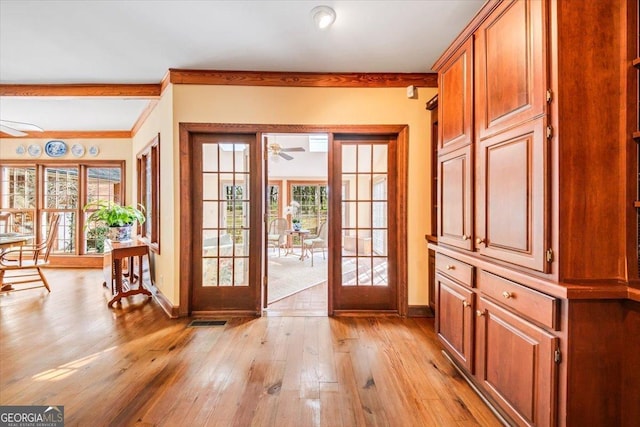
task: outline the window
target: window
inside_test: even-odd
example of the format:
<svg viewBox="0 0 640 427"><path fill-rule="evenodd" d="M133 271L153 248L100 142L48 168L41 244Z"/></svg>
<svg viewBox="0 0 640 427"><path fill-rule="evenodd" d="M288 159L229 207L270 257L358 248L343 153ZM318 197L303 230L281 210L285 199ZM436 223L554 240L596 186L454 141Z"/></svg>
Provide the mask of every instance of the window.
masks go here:
<svg viewBox="0 0 640 427"><path fill-rule="evenodd" d="M289 200L298 202L300 205L296 216L301 222L303 229L308 229L312 234L317 233L319 225L327 220L328 208L328 194L326 182L299 182L289 182Z"/></svg>
<svg viewBox="0 0 640 427"><path fill-rule="evenodd" d="M102 252L107 228L86 230L85 224L88 214L81 209L87 203L94 200L101 199L117 202L124 200L123 180L124 162L118 161L76 163L64 161L44 163L32 163L16 161L11 163L0 163L0 211L10 212L9 231L35 235L36 242L40 242L44 238L49 215L56 213L62 214L56 241L52 249L53 254L74 256Z"/></svg>
<svg viewBox="0 0 640 427"><path fill-rule="evenodd" d="M138 232L141 238L147 242L152 250L158 253L160 252L160 235L159 231L160 215L159 187L160 183L160 174L159 170L160 162L159 156L160 148L160 134L158 134L148 145L137 154L138 202L144 209L146 220L139 228Z"/></svg>
<svg viewBox="0 0 640 427"><path fill-rule="evenodd" d="M282 217L281 196L282 180L274 181L270 180L268 184L267 199L267 208L268 218L267 225L274 219Z"/></svg>

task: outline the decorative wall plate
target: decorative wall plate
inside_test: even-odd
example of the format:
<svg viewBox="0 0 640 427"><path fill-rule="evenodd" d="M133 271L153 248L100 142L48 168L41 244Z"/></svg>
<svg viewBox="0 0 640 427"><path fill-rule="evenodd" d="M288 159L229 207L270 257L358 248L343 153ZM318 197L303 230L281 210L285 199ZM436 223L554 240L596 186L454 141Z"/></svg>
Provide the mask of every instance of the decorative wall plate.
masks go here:
<svg viewBox="0 0 640 427"><path fill-rule="evenodd" d="M24 145L18 145L15 151L17 155L24 155L26 153L26 149Z"/></svg>
<svg viewBox="0 0 640 427"><path fill-rule="evenodd" d="M97 156L99 152L99 150L97 146L91 146L88 151L91 156Z"/></svg>
<svg viewBox="0 0 640 427"><path fill-rule="evenodd" d="M42 151L42 149L40 145L35 144L31 144L30 146L29 144L28 151L29 155L33 157L38 157L41 155Z"/></svg>
<svg viewBox="0 0 640 427"><path fill-rule="evenodd" d="M74 144L71 148L71 153L76 157L80 157L84 155L85 153L85 147L81 144Z"/></svg>
<svg viewBox="0 0 640 427"><path fill-rule="evenodd" d="M67 144L60 140L50 140L45 145L45 152L48 156L53 157L60 157L66 154L67 150Z"/></svg>

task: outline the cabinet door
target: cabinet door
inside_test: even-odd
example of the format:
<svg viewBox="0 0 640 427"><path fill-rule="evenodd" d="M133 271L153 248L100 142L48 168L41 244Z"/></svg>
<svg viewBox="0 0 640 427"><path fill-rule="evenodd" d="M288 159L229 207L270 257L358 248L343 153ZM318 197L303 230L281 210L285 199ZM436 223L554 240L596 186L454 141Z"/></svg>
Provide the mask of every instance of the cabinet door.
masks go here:
<svg viewBox="0 0 640 427"><path fill-rule="evenodd" d="M444 243L468 250L472 249L472 161L472 153L471 146L467 146L439 157L438 162L439 185L438 238L439 243Z"/></svg>
<svg viewBox="0 0 640 427"><path fill-rule="evenodd" d="M473 95L473 71L472 40L470 37L443 66L439 73L439 90L438 101L439 123L439 143L440 153L444 153L468 144L472 143Z"/></svg>
<svg viewBox="0 0 640 427"><path fill-rule="evenodd" d="M545 119L542 118L484 140L477 144L477 155L475 241L476 248L481 254L547 273L549 266L544 253L548 247L548 183L547 148L545 130Z"/></svg>
<svg viewBox="0 0 640 427"><path fill-rule="evenodd" d="M437 297L436 320L436 331L443 345L456 360L473 374L473 350L474 338L473 327L474 293L470 290L437 273L436 278Z"/></svg>
<svg viewBox="0 0 640 427"><path fill-rule="evenodd" d="M560 340L552 335L504 309L481 296L478 304L477 333L477 377L486 392L499 403L504 411L521 425L549 426L554 425L556 414L557 382L557 365L553 359Z"/></svg>
<svg viewBox="0 0 640 427"><path fill-rule="evenodd" d="M481 139L546 113L546 101L547 79L544 49L546 38L543 31L543 15L546 2L538 0L511 0L499 5L475 33L476 39L474 48L476 63L476 123L478 135Z"/></svg>

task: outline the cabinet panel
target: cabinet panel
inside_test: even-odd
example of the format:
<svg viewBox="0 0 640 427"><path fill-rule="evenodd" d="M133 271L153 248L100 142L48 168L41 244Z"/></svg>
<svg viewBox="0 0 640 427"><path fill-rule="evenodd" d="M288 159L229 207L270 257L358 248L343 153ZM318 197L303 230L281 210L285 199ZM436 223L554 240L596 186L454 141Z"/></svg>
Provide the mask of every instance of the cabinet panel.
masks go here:
<svg viewBox="0 0 640 427"><path fill-rule="evenodd" d="M544 38L542 22L544 2L536 0L523 0L521 1L508 1L498 7L478 30L476 36L475 48L477 65L476 83L478 92L477 101L476 123L480 139L533 118L545 112L546 104L546 78L544 48Z"/></svg>
<svg viewBox="0 0 640 427"><path fill-rule="evenodd" d="M481 254L533 269L546 272L548 268L548 263L545 258L545 251L548 246L548 229L544 226L547 222L548 174L546 137L544 133L545 119L542 118L482 141L478 145L478 154L476 189L476 248Z"/></svg>
<svg viewBox="0 0 640 427"><path fill-rule="evenodd" d="M559 331L559 300L555 298L493 274L480 270L477 276L477 288L484 294L499 302L504 306L540 324L541 326L554 329Z"/></svg>
<svg viewBox="0 0 640 427"><path fill-rule="evenodd" d="M437 300L436 319L436 331L441 341L450 354L473 374L473 348L474 342L473 325L474 319L473 315L475 294L470 290L450 280L439 273L436 273Z"/></svg>
<svg viewBox="0 0 640 427"><path fill-rule="evenodd" d="M472 238L471 234L472 226L472 165L471 146L467 146L458 150L439 157L438 165L439 179L439 185L438 241L464 249L470 250L472 246Z"/></svg>
<svg viewBox="0 0 640 427"><path fill-rule="evenodd" d="M439 128L440 135L439 142L440 150L448 151L472 143L472 119L473 73L472 39L470 39L461 47L443 67L440 71L439 80L438 111L440 115L439 120L442 124Z"/></svg>
<svg viewBox="0 0 640 427"><path fill-rule="evenodd" d="M440 271L444 275L448 276L456 281L469 287L474 287L473 274L473 267L470 265L439 253L436 256L436 269Z"/></svg>
<svg viewBox="0 0 640 427"><path fill-rule="evenodd" d="M486 392L499 402L508 415L523 425L548 426L554 425L556 408L555 404L557 393L557 366L554 360L554 353L558 346L558 338L500 307L481 296L478 305L477 340L477 375Z"/></svg>

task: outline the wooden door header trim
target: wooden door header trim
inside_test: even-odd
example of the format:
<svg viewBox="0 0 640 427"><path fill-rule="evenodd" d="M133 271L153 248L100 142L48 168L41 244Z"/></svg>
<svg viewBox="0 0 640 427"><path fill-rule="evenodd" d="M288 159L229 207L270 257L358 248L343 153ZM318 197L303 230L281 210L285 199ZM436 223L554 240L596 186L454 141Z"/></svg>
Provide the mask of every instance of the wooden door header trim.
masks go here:
<svg viewBox="0 0 640 427"><path fill-rule="evenodd" d="M377 135L396 135L403 131L407 126L406 124L398 125L285 125L263 124L241 124L219 123L204 123L182 122L179 125L180 129L190 133L234 133L241 134L274 133L328 133L336 135L351 133L355 133Z"/></svg>
<svg viewBox="0 0 640 427"><path fill-rule="evenodd" d="M199 70L177 69L169 69L169 82L175 84L226 85L249 86L317 87L341 87L364 88L405 87L410 85L433 88L437 88L437 74L433 73L332 73L240 71Z"/></svg>

